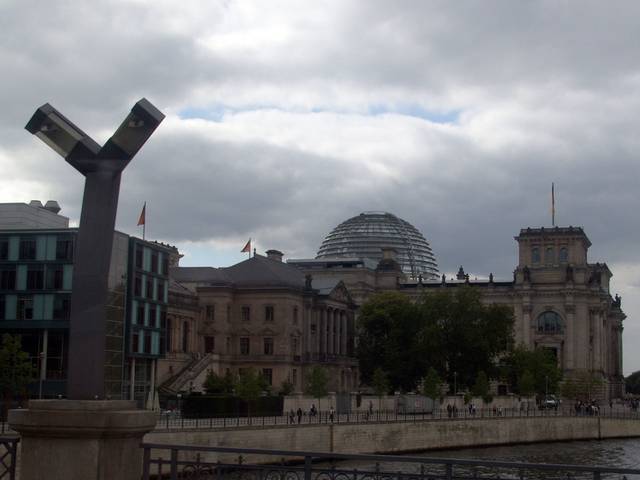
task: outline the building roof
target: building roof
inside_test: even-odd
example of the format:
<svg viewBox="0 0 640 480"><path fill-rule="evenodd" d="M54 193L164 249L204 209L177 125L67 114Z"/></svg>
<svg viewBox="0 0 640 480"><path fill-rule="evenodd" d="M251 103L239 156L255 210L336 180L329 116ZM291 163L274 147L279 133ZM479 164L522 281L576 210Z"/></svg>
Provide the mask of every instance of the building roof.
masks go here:
<svg viewBox="0 0 640 480"><path fill-rule="evenodd" d="M257 254L251 258L230 267L221 268L203 267L176 267L171 270L171 274L176 281L187 283L196 283L209 286L232 286L238 288L292 288L302 290L305 286L305 276L297 267Z"/></svg>
<svg viewBox="0 0 640 480"><path fill-rule="evenodd" d="M576 227L572 226L566 227L560 227L557 226L548 228L543 227L535 228L528 227L520 230L519 236L514 237L517 241L523 238L538 238L542 239L555 236L573 236L582 237L587 245L587 247L591 246L591 242L586 235L582 227Z"/></svg>

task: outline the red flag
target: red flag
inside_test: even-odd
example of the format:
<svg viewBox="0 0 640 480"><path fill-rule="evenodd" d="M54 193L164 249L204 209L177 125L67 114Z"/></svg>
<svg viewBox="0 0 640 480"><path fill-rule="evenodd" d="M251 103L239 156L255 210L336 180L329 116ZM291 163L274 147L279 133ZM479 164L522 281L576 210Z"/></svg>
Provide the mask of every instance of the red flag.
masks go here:
<svg viewBox="0 0 640 480"><path fill-rule="evenodd" d="M146 217L146 202L145 202L138 221L137 226L144 225L145 225Z"/></svg>
<svg viewBox="0 0 640 480"><path fill-rule="evenodd" d="M244 247L241 251L241 253L251 252L251 238L250 238Z"/></svg>

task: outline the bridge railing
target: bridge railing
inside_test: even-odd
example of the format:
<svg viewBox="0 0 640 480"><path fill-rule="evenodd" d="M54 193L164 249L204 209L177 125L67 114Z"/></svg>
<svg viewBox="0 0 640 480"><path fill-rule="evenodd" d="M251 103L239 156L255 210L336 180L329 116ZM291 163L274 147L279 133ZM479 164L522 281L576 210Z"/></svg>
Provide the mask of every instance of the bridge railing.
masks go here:
<svg viewBox="0 0 640 480"><path fill-rule="evenodd" d="M160 416L155 430L232 428L245 427L268 427L276 425L298 425L354 423L358 424L380 422L412 422L442 420L516 418L529 417L579 417L598 416L605 418L613 418L633 420L640 420L640 413L629 409L620 410L605 408L597 412L590 410L577 410L572 407L563 407L558 409L497 409L489 408L477 409L472 411L467 408L452 411L442 408L430 412L422 411L381 410L367 411L359 411L339 414L328 411L321 411L311 415L305 411L302 416L295 415L285 415L246 417L215 416L198 418L185 418L176 413L165 413Z"/></svg>
<svg viewBox="0 0 640 480"><path fill-rule="evenodd" d="M617 468L593 466L508 462L410 456L368 455L356 455L301 451L249 449L153 444L143 443L143 480L188 478L194 480L230 479L235 480L452 480L485 480L544 478L571 480L586 479L600 480L609 479L629 480L640 475L640 469Z"/></svg>
<svg viewBox="0 0 640 480"><path fill-rule="evenodd" d="M8 437L0 436L0 480L16 480L17 453L17 446L20 440L18 437Z"/></svg>

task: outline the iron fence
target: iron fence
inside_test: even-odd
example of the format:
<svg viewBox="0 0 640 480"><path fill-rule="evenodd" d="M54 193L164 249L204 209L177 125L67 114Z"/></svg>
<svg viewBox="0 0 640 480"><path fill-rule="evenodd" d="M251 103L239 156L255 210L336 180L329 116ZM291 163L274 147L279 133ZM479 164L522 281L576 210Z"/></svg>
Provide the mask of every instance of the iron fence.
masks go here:
<svg viewBox="0 0 640 480"><path fill-rule="evenodd" d="M167 478L173 480L181 479L200 480L226 479L233 480L475 480L554 479L573 480L590 479L597 480L612 479L629 480L640 477L640 469L616 468L592 466L508 462L408 456L372 455L355 455L317 452L229 448L221 447L200 447L179 445L143 444L143 480Z"/></svg>
<svg viewBox="0 0 640 480"><path fill-rule="evenodd" d="M604 418L611 418L631 420L640 420L640 412L629 410L602 409L597 413L590 411L578 411L573 408L566 407L557 409L501 409L485 408L472 411L466 408L455 411L449 411L445 409L438 409L430 412L422 411L414 412L410 411L390 410L358 411L350 413L332 413L328 411L320 411L312 415L306 412L302 416L294 415L259 416L255 417L230 417L226 416L199 418L186 418L174 413L161 413L155 430L239 428L237 427L270 427L276 425L301 426L319 424L399 422L412 422L431 421L517 418L536 417L581 417L598 416Z"/></svg>
<svg viewBox="0 0 640 480"><path fill-rule="evenodd" d="M0 437L0 480L15 480L16 476L17 456L17 446L19 442L19 438L15 437Z"/></svg>

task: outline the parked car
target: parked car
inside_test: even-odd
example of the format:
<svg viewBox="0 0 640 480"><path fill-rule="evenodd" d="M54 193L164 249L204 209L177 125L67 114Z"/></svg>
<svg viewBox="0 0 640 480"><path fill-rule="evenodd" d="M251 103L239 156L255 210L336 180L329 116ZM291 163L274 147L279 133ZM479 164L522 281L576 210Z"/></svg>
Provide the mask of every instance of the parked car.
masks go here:
<svg viewBox="0 0 640 480"><path fill-rule="evenodd" d="M541 410L546 409L553 409L557 410L559 406L559 401L556 397L552 395L547 395L549 396L544 397L541 402L540 401L539 407Z"/></svg>

